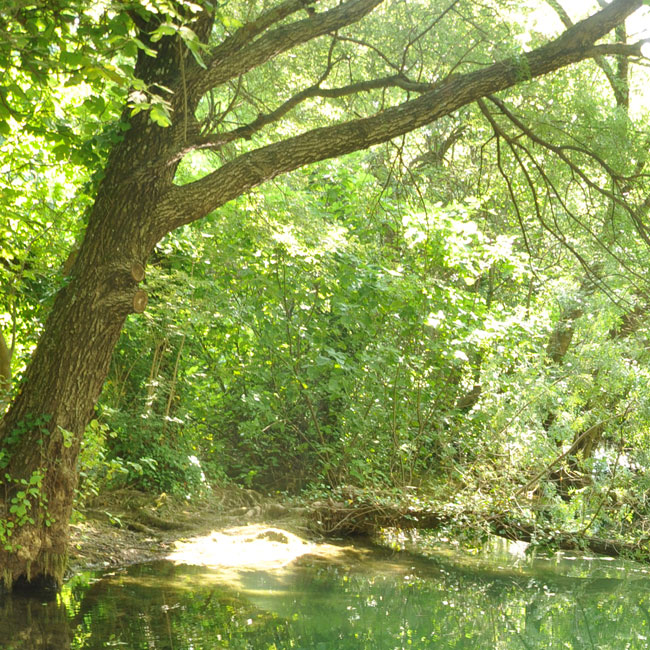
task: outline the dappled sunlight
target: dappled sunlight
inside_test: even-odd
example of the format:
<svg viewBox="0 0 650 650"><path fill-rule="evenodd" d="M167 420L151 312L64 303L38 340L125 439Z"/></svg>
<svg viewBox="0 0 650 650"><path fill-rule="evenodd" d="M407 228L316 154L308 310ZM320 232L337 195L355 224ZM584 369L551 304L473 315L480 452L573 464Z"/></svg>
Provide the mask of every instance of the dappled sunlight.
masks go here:
<svg viewBox="0 0 650 650"><path fill-rule="evenodd" d="M361 550L324 543L310 542L288 531L262 524L247 525L212 532L208 535L176 542L175 550L165 558L179 564L199 565L211 568L231 568L237 570L267 570L280 569L301 557L306 556L334 561L359 557L365 553Z"/></svg>

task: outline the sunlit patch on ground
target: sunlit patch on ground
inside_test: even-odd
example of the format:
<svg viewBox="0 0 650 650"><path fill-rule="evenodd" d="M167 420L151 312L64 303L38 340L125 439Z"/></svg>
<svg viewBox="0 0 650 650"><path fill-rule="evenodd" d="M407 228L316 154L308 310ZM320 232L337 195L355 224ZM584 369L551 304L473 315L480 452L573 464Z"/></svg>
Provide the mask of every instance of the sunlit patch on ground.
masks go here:
<svg viewBox="0 0 650 650"><path fill-rule="evenodd" d="M310 542L288 531L262 524L256 524L213 531L208 535L176 542L174 551L168 555L167 559L180 564L200 565L212 568L227 567L237 569L270 570L283 567L305 555L331 560L350 555L350 549L323 543Z"/></svg>

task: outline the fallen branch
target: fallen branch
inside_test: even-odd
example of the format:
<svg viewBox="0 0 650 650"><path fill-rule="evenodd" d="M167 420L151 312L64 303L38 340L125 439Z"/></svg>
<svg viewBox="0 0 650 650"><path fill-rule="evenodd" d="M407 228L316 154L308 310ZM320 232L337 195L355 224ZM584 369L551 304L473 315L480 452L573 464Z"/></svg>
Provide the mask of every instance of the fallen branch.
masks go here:
<svg viewBox="0 0 650 650"><path fill-rule="evenodd" d="M512 541L521 541L558 550L581 550L614 557L633 556L638 559L650 559L650 537L645 537L635 542L590 536L578 531L570 532L542 527L515 519L511 514L499 513L483 513L471 511L453 512L438 511L430 504L418 507L405 503L370 500L367 495L360 493L343 501L332 499L312 503L309 509L312 528L320 534L330 537L373 536L383 528L420 529L434 530L463 521L470 527L475 526L477 531L483 533L488 532Z"/></svg>
<svg viewBox="0 0 650 650"><path fill-rule="evenodd" d="M542 540L546 546L561 550L588 550L595 553L612 557L633 556L638 559L650 559L650 538L646 537L636 542L627 542L620 540L586 536L579 532L566 532L541 528L513 520L504 515L492 519L490 523L491 532L508 540L528 542L539 545Z"/></svg>
<svg viewBox="0 0 650 650"><path fill-rule="evenodd" d="M326 536L339 536L344 537L360 535L371 535L382 528L408 528L431 529L437 528L446 523L448 518L435 511L427 509L418 510L411 506L405 506L397 503L393 504L387 504L376 502L353 500L348 500L344 502L329 499L325 501L314 502L310 507L312 523L312 527L319 533Z"/></svg>

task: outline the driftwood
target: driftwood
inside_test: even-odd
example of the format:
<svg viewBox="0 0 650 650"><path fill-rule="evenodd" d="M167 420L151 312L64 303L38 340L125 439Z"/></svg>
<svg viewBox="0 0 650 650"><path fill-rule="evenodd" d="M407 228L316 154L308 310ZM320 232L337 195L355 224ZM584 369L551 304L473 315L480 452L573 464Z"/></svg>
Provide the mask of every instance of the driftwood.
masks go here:
<svg viewBox="0 0 650 650"><path fill-rule="evenodd" d="M451 525L462 520L469 526L476 526L477 532L487 532L514 541L521 541L559 550L581 550L614 557L632 556L638 559L650 559L650 538L643 538L634 542L588 536L579 532L568 532L549 529L517 520L509 514L482 513L472 512L450 513L436 510L431 504L421 507L396 502L391 504L385 500L374 502L365 495L343 500L330 499L312 503L310 508L312 528L321 535L333 537L372 536L384 528L419 529L437 529L444 525Z"/></svg>
<svg viewBox="0 0 650 650"><path fill-rule="evenodd" d="M388 504L377 502L349 500L345 502L329 499L325 501L318 501L311 504L312 521L314 529L326 536L339 536L343 537L359 535L371 535L382 528L413 528L428 529L437 528L446 522L445 518L433 510L418 510L412 507L398 504Z"/></svg>

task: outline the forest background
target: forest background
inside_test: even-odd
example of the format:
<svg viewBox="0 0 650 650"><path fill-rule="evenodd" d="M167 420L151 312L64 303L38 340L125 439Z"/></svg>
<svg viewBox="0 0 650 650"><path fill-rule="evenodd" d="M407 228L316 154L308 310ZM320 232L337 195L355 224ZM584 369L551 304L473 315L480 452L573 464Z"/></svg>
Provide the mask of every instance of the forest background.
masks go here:
<svg viewBox="0 0 650 650"><path fill-rule="evenodd" d="M78 378L95 373L102 393L80 432L55 421L54 406L28 410L5 420L0 456L5 492L0 540L9 558L21 555L14 538L19 527L47 525L48 472L55 459L17 469L18 448L36 449L34 434L74 451L77 506L105 490L128 486L190 497L227 483L306 499L351 498L433 509L453 522L450 533L477 538L508 513L509 534L552 545L553 534L608 541L643 553L650 528L650 370L648 265L650 260L649 83L643 13L612 23L599 48L582 42L583 53L544 77L530 71L527 55L607 4L541 2L391 2L373 11L370 4L349 24L279 51L202 95L189 122L186 101L193 71L210 70L215 50L196 26L203 9L212 10L211 35L225 42L264 28L286 29L344 9L347 3L153 2L43 3L12 0L0 14L0 206L0 376L5 406L19 400L35 346L47 330L56 294L83 276L77 254L112 168L109 156L135 133L172 133L195 144L174 159L173 186L189 188L251 152L301 133L378 114L447 83L451 87L499 62L510 61L517 76L502 93L487 92L434 121L370 147L363 143L304 167L301 162L195 220L178 211L174 228L128 268L138 284L104 381L91 360ZM184 96L137 73L177 51ZM84 347L78 324L69 323L69 344ZM123 251L107 246L106 256L119 258Z"/></svg>

